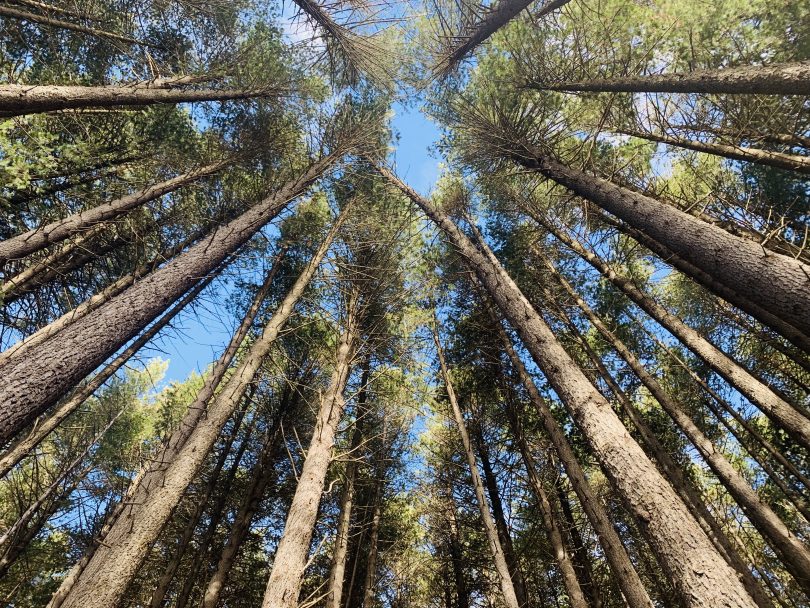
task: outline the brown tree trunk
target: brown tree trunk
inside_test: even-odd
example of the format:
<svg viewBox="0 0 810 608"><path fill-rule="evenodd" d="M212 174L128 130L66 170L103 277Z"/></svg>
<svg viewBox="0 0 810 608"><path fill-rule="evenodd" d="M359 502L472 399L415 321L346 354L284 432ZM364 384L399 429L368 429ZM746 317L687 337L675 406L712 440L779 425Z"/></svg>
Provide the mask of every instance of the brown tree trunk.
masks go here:
<svg viewBox="0 0 810 608"><path fill-rule="evenodd" d="M262 97L278 96L279 92L271 89L245 90L190 89L180 88L159 88L137 85L81 86L73 85L38 85L4 84L0 86L0 117L9 117L68 109L125 106L143 106L157 104L169 104L211 101L241 100ZM8 9L0 8L0 16Z"/></svg>
<svg viewBox="0 0 810 608"><path fill-rule="evenodd" d="M704 70L681 74L669 74L629 77L613 77L609 79L596 79L578 82L532 83L529 87L543 90L597 92L664 92L687 93L727 94L806 95L810 95L810 60L791 63L774 64L763 66L748 66L711 70Z"/></svg>
<svg viewBox="0 0 810 608"><path fill-rule="evenodd" d="M342 416L345 405L343 394L350 373L358 342L358 300L356 292L350 298L345 326L338 345L335 368L332 374L329 387L320 400L320 406L311 441L284 527L284 531L278 546L262 603L262 608L294 608L298 606L299 594L327 472L331 460L337 426Z"/></svg>
<svg viewBox="0 0 810 608"><path fill-rule="evenodd" d="M810 552L797 537L793 534L768 505L762 502L756 492L724 456L711 442L683 409L648 371L622 341L617 338L556 270L547 259L546 266L600 334L610 343L694 446L755 527L762 535L796 581L806 592L810 592ZM676 474L674 470L666 472L671 475Z"/></svg>
<svg viewBox="0 0 810 608"><path fill-rule="evenodd" d="M191 248L89 315L73 323L45 342L28 350L26 360L18 362L10 361L3 367L5 381L0 390L0 402L5 403L0 418L0 442L9 440L37 415L46 409L151 321L191 286L199 277L204 276L245 243L263 226L285 208L289 201L299 195L338 159L334 156L327 156L312 164L302 175L283 186L278 192L251 208L238 218L218 228Z"/></svg>
<svg viewBox="0 0 810 608"><path fill-rule="evenodd" d="M456 593L456 608L470 608L470 593L465 576L464 569L465 564L456 514L457 507L454 500L451 486L445 488L446 498L447 537L446 541L448 554L452 565L453 575L452 583ZM450 598L450 580L446 584L448 605L452 605ZM365 604L363 608L371 608Z"/></svg>
<svg viewBox="0 0 810 608"><path fill-rule="evenodd" d="M519 334L530 353L576 421L609 478L646 533L662 564L671 577L685 604L691 608L724 606L753 607L755 603L670 486L627 431L608 403L559 343L553 333L491 253L480 252L448 217L403 184L389 170L380 168L381 173L421 208L441 229L466 260L490 296ZM640 584L638 589L630 588L637 596L626 598L633 606L650 606L650 599Z"/></svg>
<svg viewBox="0 0 810 608"><path fill-rule="evenodd" d="M750 373L676 316L644 293L629 279L620 276L601 259L576 241L549 223L543 223L544 227L556 237L590 264L630 299L705 362L730 384L805 446L810 446L810 421L805 416Z"/></svg>
<svg viewBox="0 0 810 608"><path fill-rule="evenodd" d="M0 268L6 261L19 259L63 240L77 233L82 232L102 222L112 220L133 209L163 196L199 179L215 174L230 164L232 160L226 160L213 163L186 173L107 203L90 208L4 241L0 242Z"/></svg>
<svg viewBox="0 0 810 608"><path fill-rule="evenodd" d="M321 245L266 325L261 335L254 343L225 386L213 399L203 418L198 412L198 419L188 438L179 449L166 448L173 455L167 468L152 476L161 483L151 488L144 478L137 486L137 491L128 496L126 512L119 515L83 570L61 604L66 608L112 608L118 605L144 558L149 547L164 526L216 440L222 428L242 399L247 389L314 274L346 216L345 208ZM182 428L177 432L182 436L189 431Z"/></svg>
<svg viewBox="0 0 810 608"><path fill-rule="evenodd" d="M379 533L381 517L383 484L382 480L378 480L374 495L372 516L368 544L368 556L366 564L366 573L364 581L362 596L363 600L362 608L372 608L376 583Z"/></svg>

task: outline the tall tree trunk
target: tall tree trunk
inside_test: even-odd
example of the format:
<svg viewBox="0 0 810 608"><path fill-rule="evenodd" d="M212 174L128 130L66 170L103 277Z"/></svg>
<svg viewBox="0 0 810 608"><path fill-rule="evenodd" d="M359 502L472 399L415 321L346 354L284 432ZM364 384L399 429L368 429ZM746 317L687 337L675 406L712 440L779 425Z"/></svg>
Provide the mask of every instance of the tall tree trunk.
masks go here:
<svg viewBox="0 0 810 608"><path fill-rule="evenodd" d="M0 242L0 268L6 261L19 259L88 229L99 223L112 220L135 208L161 197L199 179L215 174L233 162L229 159L212 163L112 201L79 212L60 220L55 221L12 238Z"/></svg>
<svg viewBox="0 0 810 608"><path fill-rule="evenodd" d="M457 507L453 497L452 488L448 486L445 490L447 522L448 526L446 544L453 571L453 584L456 594L455 608L470 608L470 593L465 576L464 570L465 562L463 554L456 512ZM449 579L446 583L446 591L451 588ZM452 604L448 594L448 605ZM365 604L363 608L371 608Z"/></svg>
<svg viewBox="0 0 810 608"><path fill-rule="evenodd" d="M796 581L806 592L810 592L810 552L803 544L787 527L770 507L761 501L756 492L698 427L683 408L646 369L622 341L618 339L558 272L551 262L546 259L545 265L592 324L623 359L694 446L708 465L770 546Z"/></svg>
<svg viewBox="0 0 810 608"><path fill-rule="evenodd" d="M326 608L341 608L348 550L350 528L355 494L355 484L358 468L358 451L364 439L363 429L367 412L366 406L367 386L370 376L370 356L367 352L363 367L360 389L358 394L355 427L349 451L349 460L346 465L344 486L341 498L341 504L336 533L330 575L327 589Z"/></svg>
<svg viewBox="0 0 810 608"><path fill-rule="evenodd" d="M480 477L475 456L464 418L457 400L448 369L444 358L443 351L438 332L438 327L434 327L433 337L436 348L442 376L450 405L462 442L473 486L495 568L498 576L505 605L509 608L520 608L509 567L506 560L493 517L490 511L490 506L487 500L483 483Z"/></svg>
<svg viewBox="0 0 810 608"><path fill-rule="evenodd" d="M331 154L314 163L296 179L284 185L278 192L251 208L238 218L218 228L191 248L89 315L71 324L49 340L28 350L26 359L17 363L10 361L3 367L5 381L0 390L0 400L5 406L0 414L0 442L8 440L136 334L190 287L200 276L204 276L245 243L263 226L285 208L289 201L299 195L338 159Z"/></svg>
<svg viewBox="0 0 810 608"><path fill-rule="evenodd" d="M292 502L286 520L283 533L274 557L262 604L262 608L294 608L298 606L299 594L321 498L324 488L328 466L331 462L336 430L345 406L343 394L351 369L359 338L358 309L359 303L356 292L350 297L344 329L337 348L335 368L331 377L329 387L320 399L320 406L312 437Z"/></svg>
<svg viewBox="0 0 810 608"><path fill-rule="evenodd" d="M594 92L664 92L687 93L728 94L805 95L810 95L810 61L775 64L763 66L748 66L709 70L703 70L682 74L667 74L643 76L617 77L576 82L532 83L528 87L544 90Z"/></svg>
<svg viewBox="0 0 810 608"><path fill-rule="evenodd" d="M753 607L755 603L670 486L625 428L608 403L559 343L553 333L491 253L481 252L449 218L400 181L388 169L380 168L381 173L421 208L440 228L470 266L490 296L519 334L533 358L574 418L616 489L647 534L662 564L671 577L685 604L691 608L724 606ZM628 590L637 596L626 598L633 606L650 606L650 601L643 587Z"/></svg>
<svg viewBox="0 0 810 608"><path fill-rule="evenodd" d="M68 417L83 404L116 373L144 346L169 324L173 318L198 296L201 291L214 279L212 275L202 281L120 354L95 375L87 384L77 389L65 402L61 404L43 420L36 423L28 436L24 437L0 457L0 478L2 478Z"/></svg>
<svg viewBox="0 0 810 608"><path fill-rule="evenodd" d="M711 142L687 139L666 134L650 133L631 129L617 128L615 132L650 141L722 157L732 160L747 162L789 170L804 174L810 174L810 158L799 155Z"/></svg>
<svg viewBox="0 0 810 608"><path fill-rule="evenodd" d="M372 608L376 584L377 568L377 561L379 550L378 544L382 505L383 480L378 477L374 493L371 524L368 543L368 556L366 564L366 573L363 586L362 598L363 598L362 608Z"/></svg>
<svg viewBox="0 0 810 608"><path fill-rule="evenodd" d="M702 221L672 206L615 184L609 181L568 167L529 148L520 142L513 142L510 158L527 169L536 171L619 218L663 245L687 261L753 302L761 306L806 334L810 334L810 313L805 303L810 296L810 267L790 257L764 250L761 245L731 234L721 228Z"/></svg>
<svg viewBox="0 0 810 608"><path fill-rule="evenodd" d="M767 386L696 331L688 326L679 318L644 293L629 279L620 276L601 259L576 241L549 223L542 223L546 229L596 269L631 300L677 338L696 355L702 359L722 377L773 420L804 445L810 447L810 420L783 399Z"/></svg>
<svg viewBox="0 0 810 608"><path fill-rule="evenodd" d="M140 85L118 85L98 86L2 84L0 88L0 116L5 118L22 115L81 108L102 108L120 106L144 106L156 104L169 104L211 101L241 100L262 97L276 97L280 92L270 88L260 89L231 90L170 88L158 88ZM0 16L8 9L0 9Z"/></svg>
<svg viewBox="0 0 810 608"><path fill-rule="evenodd" d="M137 486L137 490L127 497L126 513L121 513L114 522L105 537L60 603L64 608L113 608L118 606L129 584L143 560L150 546L165 524L217 439L220 431L242 399L248 387L310 281L346 216L345 208L332 227L327 236L250 349L225 386L214 398L203 417L199 413L195 426L180 448L173 450L169 447L172 458L167 468L150 477L160 483L151 488L144 478ZM180 427L180 436L188 432Z"/></svg>

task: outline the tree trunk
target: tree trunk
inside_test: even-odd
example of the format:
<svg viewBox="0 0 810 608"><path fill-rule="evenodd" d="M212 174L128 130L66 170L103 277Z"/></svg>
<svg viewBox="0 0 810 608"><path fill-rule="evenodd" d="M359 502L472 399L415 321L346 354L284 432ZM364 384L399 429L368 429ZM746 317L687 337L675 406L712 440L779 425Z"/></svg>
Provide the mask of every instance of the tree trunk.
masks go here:
<svg viewBox="0 0 810 608"><path fill-rule="evenodd" d="M172 450L172 443L166 450L173 454L167 469L151 476L161 484L151 488L142 480L127 501L126 512L118 517L61 604L66 608L113 608L119 605L129 583L136 573L150 546L165 524L217 439L221 430L243 397L247 389L314 274L346 216L344 209L321 245L266 325L261 335L254 343L225 386L215 397L202 418L202 410L196 414L198 419L191 433L179 449ZM189 431L181 427L176 434L182 436Z"/></svg>
<svg viewBox="0 0 810 608"><path fill-rule="evenodd" d="M212 276L203 280L126 349L92 378L88 383L75 391L72 395L44 420L35 424L29 435L14 445L0 457L0 478L2 478L68 417L75 411L116 373L145 345L150 341L213 280Z"/></svg>
<svg viewBox="0 0 810 608"><path fill-rule="evenodd" d="M232 160L226 160L213 163L178 176L107 203L90 208L4 241L0 242L0 268L6 261L19 259L63 240L77 233L82 232L102 222L110 221L135 208L163 196L199 179L215 174L230 164Z"/></svg>
<svg viewBox="0 0 810 608"><path fill-rule="evenodd" d="M629 434L608 403L561 346L551 330L490 252L486 254L476 248L449 218L398 180L386 169L380 168L381 173L421 208L436 223L462 255L504 315L518 332L533 358L573 416L610 479L647 534L661 562L671 577L685 604L691 608L724 606L753 607L755 603L664 478ZM650 599L641 585L628 589L636 595L626 598L632 606L650 606Z"/></svg>
<svg viewBox="0 0 810 608"><path fill-rule="evenodd" d="M583 258L630 299L705 362L730 384L805 446L810 446L810 421L805 416L750 373L676 316L644 293L629 279L620 276L609 267L604 261L570 237L549 223L543 221L542 225L558 239Z"/></svg>
<svg viewBox="0 0 810 608"><path fill-rule="evenodd" d="M509 567L506 560L485 492L484 486L479 474L476 459L463 415L459 406L446 364L438 332L438 327L434 327L434 341L437 351L441 372L451 409L462 440L473 487L482 519L492 557L499 579L505 605L509 608L520 608Z"/></svg>
<svg viewBox="0 0 810 608"><path fill-rule="evenodd" d="M649 133L630 129L619 128L614 130L618 133L650 141L722 157L732 160L747 162L784 169L804 174L810 174L810 158L805 156L752 148L731 145L714 142L707 142L696 140L691 140L664 134Z"/></svg>
<svg viewBox="0 0 810 608"><path fill-rule="evenodd" d="M790 257L764 250L761 245L731 234L721 228L702 221L674 207L597 177L567 167L516 142L511 152L511 159L528 169L536 171L626 222L746 298L761 306L806 334L810 334L810 310L806 305L810 292L810 267Z"/></svg>
<svg viewBox="0 0 810 608"><path fill-rule="evenodd" d="M806 592L810 592L810 552L797 537L793 534L768 505L762 502L757 494L743 477L711 442L683 409L648 371L622 341L617 338L556 270L547 259L546 266L593 325L632 370L694 446L755 527L762 535L796 581ZM673 472L667 471L672 479Z"/></svg>
<svg viewBox="0 0 810 608"><path fill-rule="evenodd" d="M98 86L2 84L0 88L0 117L6 118L23 115L70 109L124 106L144 106L156 104L169 104L211 101L241 100L262 97L276 97L280 92L269 88L254 90L233 90L166 88L157 88L140 85L116 85ZM0 16L8 9L0 8Z"/></svg>
<svg viewBox="0 0 810 608"><path fill-rule="evenodd" d="M447 535L447 549L452 566L453 574L453 583L456 593L456 608L470 608L470 594L464 574L464 559L456 514L456 506L453 496L451 487L446 487L447 522L448 526ZM449 596L450 583L448 579L446 585L449 606L450 605ZM364 608L371 608L364 604Z"/></svg>
<svg viewBox="0 0 810 608"><path fill-rule="evenodd" d="M810 95L810 61L776 64L761 66L748 66L711 70L702 70L684 74L669 74L629 77L613 77L609 79L595 79L580 82L532 83L528 87L542 90L596 92L663 92L686 93L725 94L806 95Z"/></svg>
<svg viewBox="0 0 810 608"><path fill-rule="evenodd" d="M383 484L381 479L378 479L374 495L373 507L370 532L369 531L368 552L368 556L366 564L366 575L364 580L362 597L363 599L362 608L372 608L376 583L379 532L381 517Z"/></svg>
<svg viewBox="0 0 810 608"><path fill-rule="evenodd" d="M284 185L278 192L251 208L238 218L218 228L191 248L89 315L72 324L44 343L28 350L26 360L15 364L12 360L3 367L5 382L0 389L0 402L5 403L0 418L0 442L8 440L136 334L190 287L200 276L204 276L245 243L263 226L284 209L289 201L299 195L338 159L334 156L327 156L314 163L298 178Z"/></svg>
<svg viewBox="0 0 810 608"><path fill-rule="evenodd" d="M262 603L262 608L294 608L298 606L299 594L327 472L331 460L337 426L342 416L345 405L343 394L350 373L358 342L358 297L354 293L349 300L345 327L340 339L336 355L336 363L327 391L323 394L313 434L286 521L283 534L278 546Z"/></svg>

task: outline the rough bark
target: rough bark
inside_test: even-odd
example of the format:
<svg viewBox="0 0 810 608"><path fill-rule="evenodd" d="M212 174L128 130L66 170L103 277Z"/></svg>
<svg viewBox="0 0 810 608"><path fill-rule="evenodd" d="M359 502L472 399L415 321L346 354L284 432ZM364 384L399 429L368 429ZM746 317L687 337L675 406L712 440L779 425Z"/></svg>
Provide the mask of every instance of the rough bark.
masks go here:
<svg viewBox="0 0 810 608"><path fill-rule="evenodd" d="M438 331L435 327L433 336L445 388L462 443L468 466L472 483L495 568L498 575L504 603L508 608L520 608L509 567L506 560L482 481L478 469L476 458L463 415L458 402L444 357Z"/></svg>
<svg viewBox="0 0 810 608"><path fill-rule="evenodd" d="M298 606L299 594L321 498L324 488L328 466L331 462L336 430L345 406L343 394L351 369L358 341L357 295L351 297L348 307L346 322L337 348L335 368L331 377L329 387L320 399L320 406L311 440L284 527L284 531L275 554L262 604L262 608L294 608Z"/></svg>
<svg viewBox="0 0 810 608"><path fill-rule="evenodd" d="M226 160L210 164L183 174L107 203L90 208L9 239L0 242L0 266L10 260L20 259L44 248L59 242L79 232L83 232L99 223L112 220L133 209L165 195L199 179L215 174L229 165L232 161Z"/></svg>
<svg viewBox="0 0 810 608"><path fill-rule="evenodd" d="M382 504L382 480L378 479L374 495L372 517L368 543L368 556L366 566L366 573L364 581L362 595L363 601L362 608L372 608L376 583L377 570L378 544Z"/></svg>
<svg viewBox="0 0 810 608"><path fill-rule="evenodd" d="M242 216L216 229L208 236L155 272L100 307L93 313L73 323L45 342L29 349L25 361L9 361L3 368L6 381L0 390L0 400L5 406L0 416L0 441L6 441L15 435L36 416L47 408L136 334L197 281L199 277L204 276L245 243L263 226L285 208L288 202L300 194L338 159L331 154L315 162L297 178L287 183L276 193L246 211Z"/></svg>
<svg viewBox="0 0 810 608"><path fill-rule="evenodd" d="M135 85L80 86L76 85L40 85L4 84L0 87L0 117L9 117L62 110L85 108L105 108L119 106L142 106L158 104L171 104L210 101L243 100L252 98L277 96L279 92L273 89L237 90L158 88Z"/></svg>
<svg viewBox="0 0 810 608"><path fill-rule="evenodd" d="M0 459L0 478L4 477L15 466L101 387L109 379L116 373L145 345L170 323L172 319L197 297L202 290L213 280L213 275L202 281L122 352L109 363L86 384L75 391L70 397L43 420L36 423L30 434L12 446Z"/></svg>
<svg viewBox="0 0 810 608"><path fill-rule="evenodd" d="M647 535L660 561L669 574L685 605L691 607L752 607L756 604L736 578L734 571L719 554L668 483L629 434L608 403L558 342L552 331L492 255L480 252L449 218L401 182L388 169L380 168L381 173L403 192L435 222L466 260L490 296L519 334L530 353L572 415L612 483ZM651 601L641 586L635 591L640 600L626 598L634 606L649 606Z"/></svg>
<svg viewBox="0 0 810 608"><path fill-rule="evenodd" d="M776 64L761 66L748 66L711 70L704 70L681 74L669 74L629 77L616 77L577 82L531 83L526 86L542 90L596 92L663 92L686 93L727 94L806 95L810 95L810 61Z"/></svg>
<svg viewBox="0 0 810 608"><path fill-rule="evenodd" d="M801 413L753 375L676 316L644 293L629 279L620 276L601 259L578 242L548 222L542 222L543 227L590 264L631 300L683 343L686 347L703 360L716 372L766 414L805 446L810 446L810 421Z"/></svg>
<svg viewBox="0 0 810 608"><path fill-rule="evenodd" d="M773 510L760 499L756 492L697 426L685 410L663 387L621 340L616 337L603 322L556 270L550 262L546 261L547 267L591 323L623 359L694 446L711 469L798 583L805 591L810 592L810 552L796 535L792 533Z"/></svg>
<svg viewBox="0 0 810 608"><path fill-rule="evenodd" d="M129 496L127 507L118 517L61 603L66 608L111 608L119 605L129 583L136 573L150 546L168 520L188 485L193 480L223 427L242 399L247 389L311 279L346 216L344 211L334 224L328 235L278 307L276 311L224 387L211 402L204 417L200 417L190 435L173 457L169 465L158 477L161 483L153 488L147 488L145 483L138 484L138 491Z"/></svg>

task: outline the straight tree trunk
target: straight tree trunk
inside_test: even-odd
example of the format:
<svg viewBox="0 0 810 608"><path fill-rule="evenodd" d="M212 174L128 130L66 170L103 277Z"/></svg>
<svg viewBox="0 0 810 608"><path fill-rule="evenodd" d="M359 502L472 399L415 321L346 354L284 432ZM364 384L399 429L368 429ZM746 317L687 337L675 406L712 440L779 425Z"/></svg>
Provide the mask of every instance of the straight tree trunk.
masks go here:
<svg viewBox="0 0 810 608"><path fill-rule="evenodd" d="M523 167L541 174L617 217L645 234L717 280L806 334L810 334L810 309L806 305L810 292L810 266L784 255L764 250L761 245L731 234L721 228L702 221L672 206L602 179L568 167L547 156L542 155L515 141L509 157Z"/></svg>
<svg viewBox="0 0 810 608"><path fill-rule="evenodd" d="M803 544L787 527L770 507L761 501L756 492L698 427L682 407L646 369L630 350L619 340L558 272L547 259L546 266L591 323L619 354L698 451L702 457L759 532L767 542L796 581L805 591L810 593L810 552Z"/></svg>
<svg viewBox="0 0 810 608"><path fill-rule="evenodd" d="M400 181L388 169L380 168L380 172L402 191L434 221L466 260L490 296L519 334L530 353L576 421L612 483L651 540L651 544L674 583L685 605L691 608L752 607L757 605L736 578L735 573L720 555L668 483L629 434L608 403L559 343L553 333L491 253L482 253L449 218ZM632 606L650 606L645 589L634 589L639 598L626 598Z"/></svg>
<svg viewBox="0 0 810 608"><path fill-rule="evenodd" d="M173 318L198 296L201 291L213 280L213 275L203 280L129 346L99 372L85 385L77 389L70 397L43 420L36 423L28 436L19 441L0 457L0 478L4 477L43 440L100 388L116 373L144 346L169 324Z"/></svg>
<svg viewBox="0 0 810 608"><path fill-rule="evenodd" d="M724 94L806 95L810 95L810 61L775 64L763 66L748 66L711 70L703 70L680 74L667 74L643 76L617 77L576 82L530 83L528 87L543 90L593 92L662 92L685 93Z"/></svg>
<svg viewBox="0 0 810 608"><path fill-rule="evenodd" d="M473 486L495 568L498 575L504 603L509 608L520 608L511 575L485 493L484 486L478 471L478 467L472 445L460 407L458 403L447 366L445 361L437 327L434 326L433 335L442 376L453 415L460 434Z"/></svg>
<svg viewBox="0 0 810 608"><path fill-rule="evenodd" d="M644 293L629 279L620 276L601 259L576 241L549 223L542 223L543 227L585 260L643 310L683 343L686 347L703 360L716 372L773 420L804 445L810 447L810 421L801 413L753 375L676 316Z"/></svg>
<svg viewBox="0 0 810 608"><path fill-rule="evenodd" d="M618 133L650 141L722 157L732 160L747 162L788 170L804 174L810 174L810 158L799 155L725 144L714 142L707 142L668 135L644 132L636 130L621 128L614 130Z"/></svg>
<svg viewBox="0 0 810 608"><path fill-rule="evenodd" d="M107 203L90 208L4 241L0 242L0 266L10 260L17 260L63 240L77 233L82 232L98 224L115 219L127 212L148 202L155 200L188 184L208 176L215 174L230 164L233 160L223 160L199 168Z"/></svg>
<svg viewBox="0 0 810 608"><path fill-rule="evenodd" d="M457 507L454 500L451 487L446 487L447 520L448 527L447 536L447 550L452 564L453 576L453 584L456 594L456 608L470 608L470 592L464 575L464 560L456 512ZM450 605L450 580L446 584L448 605ZM371 608L365 604L363 608Z"/></svg>
<svg viewBox="0 0 810 608"><path fill-rule="evenodd" d="M189 436L175 452L168 467L154 478L162 483L152 488L142 481L128 499L126 512L119 515L83 570L60 604L66 608L114 608L119 605L130 582L135 575L152 543L168 520L189 484L193 480L223 427L241 401L247 389L316 271L346 215L345 208L321 245L266 325L261 335L254 343L225 386L214 398L204 415L199 418Z"/></svg>
<svg viewBox="0 0 810 608"><path fill-rule="evenodd" d="M331 461L337 426L342 416L345 405L343 394L351 369L359 338L358 311L359 302L356 293L350 297L345 324L337 349L335 366L328 389L322 396L314 430L297 486L286 520L283 533L276 552L262 603L262 608L297 608L300 590L328 468Z"/></svg>
<svg viewBox="0 0 810 608"><path fill-rule="evenodd" d="M273 195L247 210L242 216L216 229L208 236L161 268L88 315L66 327L51 339L27 350L27 359L16 363L12 360L3 366L5 382L0 389L0 402L5 403L0 418L0 443L14 436L29 422L53 403L142 329L200 278L208 273L255 235L257 231L276 216L289 202L304 191L339 158L331 154L314 163L296 179L289 182Z"/></svg>
<svg viewBox="0 0 810 608"><path fill-rule="evenodd" d="M172 104L211 101L242 100L263 97L276 97L280 92L269 88L253 90L157 88L140 85L105 85L99 86L2 84L0 88L0 117L6 118L16 116L81 108L106 108L118 106L145 106L157 104ZM8 9L0 8L0 16Z"/></svg>
<svg viewBox="0 0 810 608"><path fill-rule="evenodd" d="M366 564L366 575L364 580L362 597L363 601L362 608L372 608L376 583L376 579L377 561L379 549L378 544L381 516L383 484L381 479L378 479L374 495L373 507L370 532L369 531L368 552L368 556Z"/></svg>

